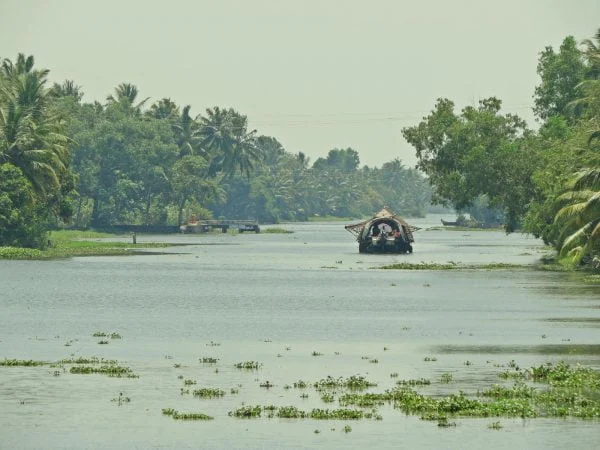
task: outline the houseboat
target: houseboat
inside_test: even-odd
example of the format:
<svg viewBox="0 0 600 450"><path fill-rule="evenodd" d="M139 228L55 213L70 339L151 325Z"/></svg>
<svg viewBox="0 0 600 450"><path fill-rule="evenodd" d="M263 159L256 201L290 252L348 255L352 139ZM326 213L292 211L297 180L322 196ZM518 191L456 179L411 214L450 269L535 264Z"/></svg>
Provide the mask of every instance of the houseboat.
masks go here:
<svg viewBox="0 0 600 450"><path fill-rule="evenodd" d="M413 252L413 247L414 239L413 232L420 228L408 224L405 220L398 216L389 207L385 207L370 219L354 224L346 225L345 229L354 235L359 244L359 253L396 253L401 254Z"/></svg>

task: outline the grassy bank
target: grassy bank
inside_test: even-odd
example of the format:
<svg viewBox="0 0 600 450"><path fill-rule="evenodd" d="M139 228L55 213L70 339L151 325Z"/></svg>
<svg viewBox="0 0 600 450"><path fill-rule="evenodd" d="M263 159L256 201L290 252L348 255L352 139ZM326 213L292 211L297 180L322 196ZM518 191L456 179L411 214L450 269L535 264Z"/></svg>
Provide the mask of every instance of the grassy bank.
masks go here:
<svg viewBox="0 0 600 450"><path fill-rule="evenodd" d="M49 236L50 246L45 250L11 247L0 247L0 259L25 260L46 260L66 258L78 256L110 256L129 255L140 253L139 249L152 249L169 247L169 244L152 242L138 242L135 246L130 242L120 242L104 240L108 238L126 237L117 235L90 231L62 230L51 232ZM102 240L91 240L93 239L104 239Z"/></svg>

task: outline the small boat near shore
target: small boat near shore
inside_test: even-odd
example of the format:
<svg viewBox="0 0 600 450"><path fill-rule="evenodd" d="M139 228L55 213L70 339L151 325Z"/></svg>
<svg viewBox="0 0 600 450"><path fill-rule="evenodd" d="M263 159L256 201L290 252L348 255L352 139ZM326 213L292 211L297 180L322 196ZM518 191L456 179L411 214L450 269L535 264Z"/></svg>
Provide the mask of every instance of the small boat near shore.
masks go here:
<svg viewBox="0 0 600 450"><path fill-rule="evenodd" d="M405 220L398 216L389 207L385 207L370 219L354 224L346 225L345 229L354 235L359 244L359 253L396 253L401 254L413 252L413 247L414 239L413 232L420 228L408 224Z"/></svg>

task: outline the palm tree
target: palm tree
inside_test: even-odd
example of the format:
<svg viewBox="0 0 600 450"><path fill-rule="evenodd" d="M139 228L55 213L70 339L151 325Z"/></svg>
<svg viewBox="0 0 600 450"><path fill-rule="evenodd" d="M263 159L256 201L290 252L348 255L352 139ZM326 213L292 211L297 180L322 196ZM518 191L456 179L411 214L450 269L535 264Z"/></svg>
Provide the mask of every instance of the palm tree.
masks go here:
<svg viewBox="0 0 600 450"><path fill-rule="evenodd" d="M24 175L32 184L38 194L46 194L59 190L61 183L60 178L66 173L69 155L68 148L70 140L60 132L61 125L57 117L49 116L47 105L48 92L45 87L48 70L33 70L33 56L26 58L20 53L16 66L6 59L2 64L2 75L0 79L0 163L10 163L20 168Z"/></svg>
<svg viewBox="0 0 600 450"><path fill-rule="evenodd" d="M189 113L191 108L191 105L186 105L174 126L177 144L180 150L180 157L188 155L199 155L208 160L208 154L204 149L202 144L203 140L203 136L201 132L201 128L197 121L192 118Z"/></svg>
<svg viewBox="0 0 600 450"><path fill-rule="evenodd" d="M141 110L144 105L149 99L149 96L136 104L137 97L139 93L137 88L135 85L128 83L120 83L115 89L115 96L111 95L107 96L107 101L109 105L118 105L127 115L136 116L141 114Z"/></svg>
<svg viewBox="0 0 600 450"><path fill-rule="evenodd" d="M74 81L70 80L65 80L62 84L54 83L49 93L52 96L57 98L64 97L71 97L75 98L78 102L82 100L83 94L80 86L76 85Z"/></svg>
<svg viewBox="0 0 600 450"><path fill-rule="evenodd" d="M157 119L166 120L173 120L179 116L179 107L172 100L168 98L164 98L151 105L150 109L145 113L149 116Z"/></svg>
<svg viewBox="0 0 600 450"><path fill-rule="evenodd" d="M558 246L561 256L568 256L575 263L580 263L585 256L593 256L600 253L600 168L596 167L580 171L570 185L571 189L558 197L557 201L569 203L559 210L555 217L555 224L559 226L561 233L558 239Z"/></svg>
<svg viewBox="0 0 600 450"><path fill-rule="evenodd" d="M19 52L15 65L10 59L5 59L2 61L1 68L2 73L5 77L9 78L31 72L33 69L34 63L34 59L33 54L27 57L23 54Z"/></svg>
<svg viewBox="0 0 600 450"><path fill-rule="evenodd" d="M582 43L585 48L584 53L588 63L588 69L586 72L586 78L596 80L600 79L600 27L595 34L593 39L585 39Z"/></svg>
<svg viewBox="0 0 600 450"><path fill-rule="evenodd" d="M200 134L202 138L201 145L211 156L209 172L212 176L221 170L226 176L231 176L239 169L240 173L245 173L248 177L255 163L261 160L261 153L256 144L256 130L247 131L247 117L238 113L232 109L224 109L215 107L207 110L207 117L200 117L199 121L201 126Z"/></svg>

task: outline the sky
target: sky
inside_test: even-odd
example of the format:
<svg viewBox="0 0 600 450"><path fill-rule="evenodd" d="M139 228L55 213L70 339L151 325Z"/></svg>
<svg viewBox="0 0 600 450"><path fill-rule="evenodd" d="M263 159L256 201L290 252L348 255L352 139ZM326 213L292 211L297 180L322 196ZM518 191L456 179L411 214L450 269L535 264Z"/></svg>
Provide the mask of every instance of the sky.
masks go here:
<svg viewBox="0 0 600 450"><path fill-rule="evenodd" d="M493 95L503 100L503 111L518 114L535 128L532 96L538 80L536 69L539 52L549 45L557 49L565 36L572 35L579 41L592 37L600 25L600 0L591 0L239 0L0 0L0 56L14 59L19 52L34 55L37 67L50 69L50 81L74 80L85 91L84 101L104 101L119 83L128 82L137 85L141 98L150 97L150 103L166 97L183 106L189 104L193 116L212 106L231 107L248 116L249 128L278 139L289 153L305 152L312 160L326 156L329 149L351 147L359 152L361 163L374 167L398 157L409 167L417 163L413 148L402 138L402 127L415 125L432 110L437 97L453 99L458 109Z"/></svg>

